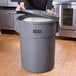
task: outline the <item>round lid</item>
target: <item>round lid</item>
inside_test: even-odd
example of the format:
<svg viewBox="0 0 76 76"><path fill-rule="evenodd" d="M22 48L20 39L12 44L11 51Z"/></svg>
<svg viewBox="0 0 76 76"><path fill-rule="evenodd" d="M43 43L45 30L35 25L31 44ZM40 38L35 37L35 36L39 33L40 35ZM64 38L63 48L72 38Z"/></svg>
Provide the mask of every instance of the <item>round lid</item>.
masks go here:
<svg viewBox="0 0 76 76"><path fill-rule="evenodd" d="M36 16L43 17L49 19L53 19L55 21L59 21L59 17L52 14L47 13L46 11L36 10L29 10L25 9L27 10L23 10L18 13L22 13L26 15L27 15L27 14L31 16L35 15ZM26 17L26 16L25 15L25 17Z"/></svg>

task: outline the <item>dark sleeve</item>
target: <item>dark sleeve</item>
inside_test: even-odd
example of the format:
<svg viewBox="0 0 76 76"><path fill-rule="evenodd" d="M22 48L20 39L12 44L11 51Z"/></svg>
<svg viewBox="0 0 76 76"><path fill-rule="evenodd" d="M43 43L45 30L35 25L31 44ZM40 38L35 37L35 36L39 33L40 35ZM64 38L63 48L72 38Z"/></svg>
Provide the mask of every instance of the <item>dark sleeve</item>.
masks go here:
<svg viewBox="0 0 76 76"><path fill-rule="evenodd" d="M20 5L20 2L22 2L26 3L28 1L26 0L17 0L17 1Z"/></svg>
<svg viewBox="0 0 76 76"><path fill-rule="evenodd" d="M48 0L47 5L47 9L51 9L55 6L52 5L53 0Z"/></svg>

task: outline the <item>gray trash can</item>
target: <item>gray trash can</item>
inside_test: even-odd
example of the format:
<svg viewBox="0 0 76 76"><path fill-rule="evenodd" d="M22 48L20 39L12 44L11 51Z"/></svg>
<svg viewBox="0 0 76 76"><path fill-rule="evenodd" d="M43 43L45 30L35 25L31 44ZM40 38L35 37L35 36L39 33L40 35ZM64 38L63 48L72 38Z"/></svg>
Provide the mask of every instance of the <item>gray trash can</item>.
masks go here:
<svg viewBox="0 0 76 76"><path fill-rule="evenodd" d="M54 66L55 49L55 41L56 25L56 21L57 23L58 19L59 18L55 19L57 17L51 16L52 17L48 18L50 16L45 14L47 13L42 12L42 11L33 10L29 12L26 11L25 14L26 15L22 15L18 17L18 29L16 30L19 30L20 37L21 53L21 59L23 68L27 70L27 71L34 72L46 72L52 70ZM44 14L44 15L40 15L42 14ZM40 13L41 11L41 14Z"/></svg>

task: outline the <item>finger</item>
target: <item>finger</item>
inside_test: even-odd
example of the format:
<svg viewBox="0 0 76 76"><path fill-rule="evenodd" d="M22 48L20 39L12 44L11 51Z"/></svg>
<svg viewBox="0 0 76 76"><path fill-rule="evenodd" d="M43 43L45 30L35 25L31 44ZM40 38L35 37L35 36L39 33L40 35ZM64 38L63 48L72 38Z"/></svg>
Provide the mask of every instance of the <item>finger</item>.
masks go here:
<svg viewBox="0 0 76 76"><path fill-rule="evenodd" d="M20 8L16 8L16 11L20 11Z"/></svg>
<svg viewBox="0 0 76 76"><path fill-rule="evenodd" d="M25 9L25 7L22 7L22 9Z"/></svg>

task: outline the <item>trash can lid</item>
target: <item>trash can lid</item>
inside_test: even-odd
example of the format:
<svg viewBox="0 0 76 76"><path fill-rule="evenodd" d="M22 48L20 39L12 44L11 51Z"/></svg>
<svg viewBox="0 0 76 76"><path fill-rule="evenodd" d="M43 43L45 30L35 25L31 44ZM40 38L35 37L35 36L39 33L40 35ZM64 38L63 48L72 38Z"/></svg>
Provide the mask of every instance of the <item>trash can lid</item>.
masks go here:
<svg viewBox="0 0 76 76"><path fill-rule="evenodd" d="M59 21L59 17L56 16L52 14L47 13L46 11L36 10L26 10L28 9L19 11L19 13L23 13L23 14L27 15L27 13L32 16L33 15L37 16L38 17L38 16L44 18L50 19L52 22L52 20L55 21ZM26 18L26 16L24 17ZM34 17L34 19L35 19L35 18ZM38 18L38 19L39 19L40 18ZM25 19L25 20L26 20L27 19Z"/></svg>
<svg viewBox="0 0 76 76"><path fill-rule="evenodd" d="M46 22L53 21L53 19L44 18L38 17L27 17L23 19L22 20L22 21L33 22Z"/></svg>

